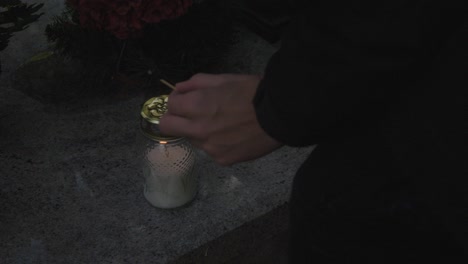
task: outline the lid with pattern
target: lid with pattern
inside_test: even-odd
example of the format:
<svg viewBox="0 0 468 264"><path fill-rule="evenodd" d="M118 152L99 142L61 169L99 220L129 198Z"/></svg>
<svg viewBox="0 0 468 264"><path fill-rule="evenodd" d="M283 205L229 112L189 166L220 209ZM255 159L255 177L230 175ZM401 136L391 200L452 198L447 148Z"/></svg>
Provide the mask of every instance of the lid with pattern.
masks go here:
<svg viewBox="0 0 468 264"><path fill-rule="evenodd" d="M162 141L167 141L172 140L179 139L179 137L164 135L160 132L159 127L159 119L167 112L168 95L162 95L148 99L143 105L141 111L141 117L143 118L141 124L141 128L144 135L154 140Z"/></svg>

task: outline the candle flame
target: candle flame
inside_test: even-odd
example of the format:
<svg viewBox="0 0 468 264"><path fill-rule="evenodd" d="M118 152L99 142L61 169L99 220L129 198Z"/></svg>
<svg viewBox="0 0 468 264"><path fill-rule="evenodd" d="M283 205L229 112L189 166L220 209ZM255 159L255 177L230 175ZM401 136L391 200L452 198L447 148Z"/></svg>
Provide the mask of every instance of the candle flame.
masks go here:
<svg viewBox="0 0 468 264"><path fill-rule="evenodd" d="M167 141L159 141L160 144L167 144Z"/></svg>

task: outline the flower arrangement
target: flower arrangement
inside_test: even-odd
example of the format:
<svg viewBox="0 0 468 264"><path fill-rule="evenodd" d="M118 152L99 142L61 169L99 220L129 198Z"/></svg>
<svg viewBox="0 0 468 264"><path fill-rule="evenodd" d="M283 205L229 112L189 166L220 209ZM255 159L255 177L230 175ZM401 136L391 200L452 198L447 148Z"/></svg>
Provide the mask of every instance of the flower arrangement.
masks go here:
<svg viewBox="0 0 468 264"><path fill-rule="evenodd" d="M71 59L81 65L80 74L86 75L79 79L87 83L78 85L94 92L96 86L113 92L117 89L129 91L134 90L162 88L158 79L164 79L175 82L185 79L197 72L216 72L224 56L236 39L234 20L230 13L228 0L205 0L201 1L191 0L66 0L66 9L46 27L46 36L54 45L54 54Z"/></svg>
<svg viewBox="0 0 468 264"><path fill-rule="evenodd" d="M107 31L111 33L120 39L126 39L130 37L134 37L141 36L145 25L150 24L154 24L164 20L169 20L178 18L187 12L189 7L193 4L192 0L135 0L131 1L123 0L69 0L69 5L78 12L80 24L87 27Z"/></svg>

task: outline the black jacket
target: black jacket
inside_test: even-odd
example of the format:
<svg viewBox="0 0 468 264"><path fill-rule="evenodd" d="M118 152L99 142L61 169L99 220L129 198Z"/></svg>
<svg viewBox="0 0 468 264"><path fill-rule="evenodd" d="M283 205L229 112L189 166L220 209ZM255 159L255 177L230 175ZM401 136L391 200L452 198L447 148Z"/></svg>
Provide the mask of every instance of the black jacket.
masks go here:
<svg viewBox="0 0 468 264"><path fill-rule="evenodd" d="M323 255L362 255L361 249L377 252L373 258L390 250L407 249L409 255L416 256L421 249L412 248L412 243L420 242L427 251L431 249L426 242L435 248L441 248L434 241L448 246L442 254L468 255L468 182L466 144L467 131L465 114L466 92L468 85L468 13L462 1L338 1L293 1L297 10L284 34L280 48L269 61L254 101L259 122L268 134L287 145L300 146L318 145L296 175L291 200L291 217L293 231L303 235L293 235L295 247L311 253L311 247L319 247ZM401 244L397 249L387 244Z"/></svg>

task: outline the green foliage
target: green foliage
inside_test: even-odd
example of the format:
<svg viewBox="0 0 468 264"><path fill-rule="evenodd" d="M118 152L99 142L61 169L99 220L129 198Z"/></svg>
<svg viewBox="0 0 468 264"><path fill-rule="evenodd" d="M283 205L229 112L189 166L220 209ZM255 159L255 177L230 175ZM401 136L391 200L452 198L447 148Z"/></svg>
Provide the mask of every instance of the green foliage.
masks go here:
<svg viewBox="0 0 468 264"><path fill-rule="evenodd" d="M99 61L102 63L103 59L109 58L119 52L118 41L112 36L109 33L85 28L80 26L77 12L68 5L67 4L65 11L60 15L54 17L52 22L46 28L45 32L49 41L54 43L55 49L61 54L71 58L86 61L90 61L93 65Z"/></svg>
<svg viewBox="0 0 468 264"><path fill-rule="evenodd" d="M4 50L8 46L9 40L14 32L22 31L30 24L34 22L41 17L44 13L34 14L37 12L43 7L43 4L35 4L29 5L25 4L18 0L0 0L0 51ZM0 65L0 74L1 72L1 63Z"/></svg>
<svg viewBox="0 0 468 264"><path fill-rule="evenodd" d="M43 7L43 4L35 4L29 5L22 3L18 0L3 0L0 4L2 11L0 11L0 51L5 49L7 47L9 39L12 35L12 33L20 31L25 29L31 23L36 21L44 13L37 14L33 14Z"/></svg>

